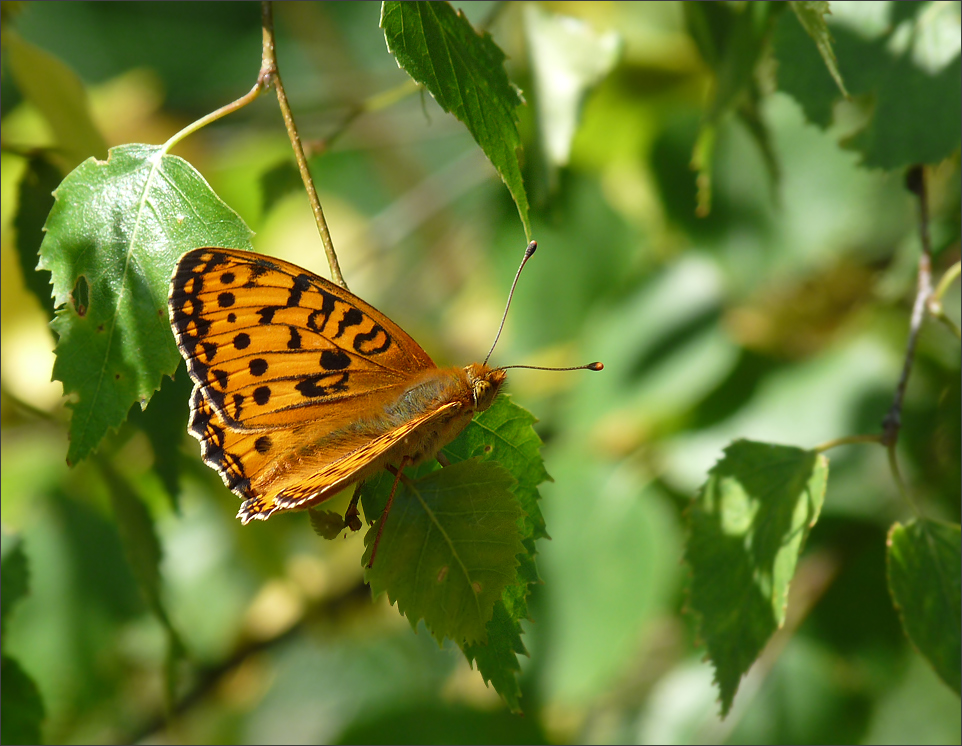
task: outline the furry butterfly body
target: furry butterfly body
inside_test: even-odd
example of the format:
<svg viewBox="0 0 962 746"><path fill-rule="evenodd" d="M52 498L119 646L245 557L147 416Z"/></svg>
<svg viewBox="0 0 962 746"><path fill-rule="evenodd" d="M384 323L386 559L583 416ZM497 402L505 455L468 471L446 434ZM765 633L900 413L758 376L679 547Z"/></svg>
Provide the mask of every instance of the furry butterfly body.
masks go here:
<svg viewBox="0 0 962 746"><path fill-rule="evenodd" d="M277 511L308 509L384 467L416 464L431 458L464 429L476 413L491 405L506 377L505 371L479 362L463 368L439 368L407 333L363 300L327 280L287 262L240 250L204 248L184 253L172 277L169 306L171 324L194 385L189 432L200 441L203 458L244 501L237 516L244 522L267 518Z"/></svg>

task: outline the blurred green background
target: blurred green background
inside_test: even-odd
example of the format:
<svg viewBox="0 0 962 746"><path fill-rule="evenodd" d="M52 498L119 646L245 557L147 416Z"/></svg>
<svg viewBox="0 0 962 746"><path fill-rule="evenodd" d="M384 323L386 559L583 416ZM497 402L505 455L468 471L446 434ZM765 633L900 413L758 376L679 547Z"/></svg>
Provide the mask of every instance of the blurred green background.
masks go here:
<svg viewBox="0 0 962 746"><path fill-rule="evenodd" d="M916 206L899 170L869 169L840 144L860 112L839 111L827 131L808 122L796 100L773 88L758 103L780 174L776 182L744 121L724 116L716 130L710 215L696 218L696 173L689 167L713 76L687 29L680 3L542 3L540 12L580 18L596 37L617 33L619 54L585 100L567 165L553 163L538 112L552 93L534 82L532 20L517 4L471 3L463 10L509 54L508 75L526 92L521 124L537 254L522 279L494 362L558 365L604 360L604 374L512 372L510 394L538 417L550 482L540 492L551 541L539 542L541 585L532 596L522 676L524 717L512 716L453 645L439 646L362 585L361 534L323 542L299 515L244 528L234 518L236 503L181 427L158 449L142 431L154 408L179 407L186 425L189 383L184 371L103 445L97 458L68 468L61 384L49 382L54 344L46 310L27 289L14 246L24 148L54 144L56 135L2 67L2 519L5 540L19 534L30 569L30 592L6 624L3 647L35 681L45 704L44 739L51 742L641 742L960 742L960 702L906 642L885 583L885 535L891 523L913 515L896 490L881 447L865 445L833 449L826 505L798 567L787 625L744 680L730 717L720 721L711 672L685 606L684 509L724 446L739 436L808 447L846 435L877 432L901 370L919 247ZM463 126L418 92L357 114L357 106L408 81L384 46L377 3L278 3L278 61L302 136L314 149L312 168L343 269L353 291L398 321L438 362L463 364L484 357L526 239L507 191ZM4 30L57 56L84 81L96 125L109 145L162 142L187 123L249 91L260 64L258 3L49 3L4 3ZM327 274L307 199L290 172L290 148L274 98L270 96L187 139L178 149L256 232L256 248ZM902 471L929 516L959 522L959 347L946 328L929 323L923 331L903 413ZM105 460L132 482L157 523L167 610L188 651L176 671L175 711L165 715L166 638L128 567L104 480ZM930 173L936 278L959 257L959 157L958 152ZM958 321L958 282L944 304Z"/></svg>

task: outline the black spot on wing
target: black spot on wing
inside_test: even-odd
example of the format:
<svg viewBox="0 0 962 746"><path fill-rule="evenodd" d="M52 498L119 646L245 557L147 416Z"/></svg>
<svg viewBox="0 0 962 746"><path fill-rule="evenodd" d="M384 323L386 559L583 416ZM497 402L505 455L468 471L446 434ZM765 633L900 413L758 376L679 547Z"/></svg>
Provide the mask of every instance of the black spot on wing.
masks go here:
<svg viewBox="0 0 962 746"><path fill-rule="evenodd" d="M341 393L348 390L347 382L349 378L349 372L337 374L322 374L303 379L294 387L305 397L325 397L337 393Z"/></svg>
<svg viewBox="0 0 962 746"><path fill-rule="evenodd" d="M368 332L356 335L353 344L354 350L361 354L368 356L380 354L388 350L392 344L392 339L388 333L379 325L375 324L373 328Z"/></svg>
<svg viewBox="0 0 962 746"><path fill-rule="evenodd" d="M330 371L337 371L342 370L350 366L351 361L350 356L340 350L325 350L321 353L320 360L320 364L323 369Z"/></svg>

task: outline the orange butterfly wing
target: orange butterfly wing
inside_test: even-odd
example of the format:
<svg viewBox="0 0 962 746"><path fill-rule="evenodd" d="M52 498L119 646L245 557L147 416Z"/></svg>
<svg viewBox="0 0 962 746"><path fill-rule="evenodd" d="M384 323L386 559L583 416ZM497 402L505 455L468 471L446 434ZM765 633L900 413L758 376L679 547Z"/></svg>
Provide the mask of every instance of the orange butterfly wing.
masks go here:
<svg viewBox="0 0 962 746"><path fill-rule="evenodd" d="M415 378L437 368L431 359L409 335L370 305L336 285L293 264L244 251L204 247L183 254L173 275L169 303L171 323L195 386L191 401L190 432L201 442L203 459L220 473L226 485L246 501L239 515L246 521L253 517L265 518L279 508L309 507L380 467L392 448L435 418L454 414L444 406L398 423L370 422L356 427L357 418L400 396Z"/></svg>

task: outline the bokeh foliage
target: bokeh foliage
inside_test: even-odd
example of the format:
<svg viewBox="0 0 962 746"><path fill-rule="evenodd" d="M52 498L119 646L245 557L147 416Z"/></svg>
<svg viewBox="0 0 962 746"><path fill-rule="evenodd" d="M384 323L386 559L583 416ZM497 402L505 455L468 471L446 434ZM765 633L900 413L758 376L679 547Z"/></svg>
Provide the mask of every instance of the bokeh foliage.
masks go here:
<svg viewBox="0 0 962 746"><path fill-rule="evenodd" d="M250 89L260 59L257 4L4 4L3 71L3 693L24 720L4 720L3 742L29 741L42 712L44 741L115 741L168 737L201 742L875 741L958 742L960 716L956 668L930 667L914 648L948 659L956 650L944 627L912 609L942 609L912 576L958 563L960 412L958 341L942 325L926 323L909 384L898 454L913 503L903 500L877 443L831 448L827 488L812 448L831 439L879 430L901 370L919 251L916 199L902 185L905 165L927 164L935 279L959 259L959 16L957 4L725 3L694 7L671 3L466 4L464 12L507 56L507 75L525 94L518 125L532 234L541 247L522 281L495 362L559 364L604 360L602 374L511 372L512 398L536 414L551 483L540 484L544 525L524 525L527 556L537 556L530 597L497 602L493 621L521 641L520 718L511 715L456 648L410 626L363 585L361 536L322 542L302 516L242 527L233 519L236 503L185 435L188 382L183 367L141 408L157 381L128 397L129 417L89 458L67 469L66 454L98 446L67 439L71 411L88 404L47 383L53 370L49 274L34 271L53 186L85 157L125 143L161 143L187 123ZM511 195L464 126L411 86L386 45L376 3L277 4L279 62L351 289L389 314L440 362L464 363L486 351L526 236ZM191 137L176 149L255 232L254 247L319 271L324 267L309 208L290 171L290 150L274 100L270 96ZM742 670L725 669L704 600L733 582L737 570L770 596L771 628L758 637L728 719L719 720L715 678L729 707ZM799 510L772 510L755 443L730 444L738 438L780 445ZM713 553L699 525L769 561L772 579ZM86 307L102 288L61 279L55 286L60 316ZM781 519L786 543L775 548L770 520L744 528L753 510ZM943 302L958 324L958 281ZM137 350L148 356L170 352L157 340ZM107 244L126 230L120 220L103 234ZM147 310L124 311L132 329ZM718 670L701 661L703 639Z"/></svg>

